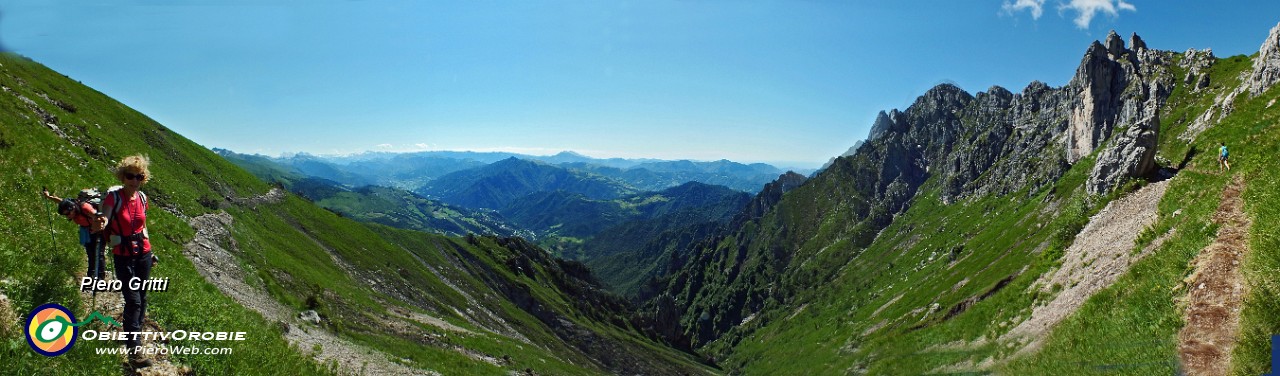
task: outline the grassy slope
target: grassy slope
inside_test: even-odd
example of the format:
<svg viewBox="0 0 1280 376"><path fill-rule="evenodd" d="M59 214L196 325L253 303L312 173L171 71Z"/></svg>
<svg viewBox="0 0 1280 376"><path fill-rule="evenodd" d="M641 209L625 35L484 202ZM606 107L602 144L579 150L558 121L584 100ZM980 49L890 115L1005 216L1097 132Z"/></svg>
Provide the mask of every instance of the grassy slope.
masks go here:
<svg viewBox="0 0 1280 376"><path fill-rule="evenodd" d="M48 206L37 194L43 184L63 195L86 184L114 182L108 170L115 158L140 152L152 157L154 180L145 187L154 202L149 218L157 252L166 260L153 273L172 279L170 292L153 294L148 316L169 329L249 331L249 341L234 344L232 356L175 356L175 361L203 373L292 374L325 372L304 354L312 349L293 350L282 338L279 326L242 307L205 282L178 250L195 235L182 218L223 209L235 217L232 233L252 282L265 286L271 295L293 309L317 309L325 319L326 330L379 349L414 366L455 374L502 374L527 367L544 374L598 374L603 366L563 340L543 322L505 298L493 286L522 285L554 313L606 337L620 340L629 349L679 370L701 369L685 356L653 346L619 326L602 324L605 310L592 314L579 311L559 285L529 282L534 277L547 282L558 268L542 265L530 276L518 277L499 266L514 251L491 242L463 243L455 239L357 224L290 195L283 203L245 207L229 206L221 197L256 195L270 188L248 173L125 106L41 66L14 55L2 55L0 83L54 116L70 142L61 138L43 124L42 116L9 92L0 93L0 173L0 193L11 198L0 205L13 218L0 224L8 236L0 240L0 285L19 315L44 302L60 302L81 313L83 306L70 278L84 263L71 226L64 221L53 223L56 234L50 239ZM94 355L83 342L67 355L47 359L30 351L20 337L4 337L0 363L16 365L15 372L68 371L92 373L117 372L118 360ZM427 325L417 325L420 331L398 332L385 325L388 304L425 312L478 333L473 335L455 335ZM495 327L502 321L530 340L531 345L483 330L480 326ZM478 361L454 349L456 345L497 359L507 354L513 361L500 366ZM352 280L335 259L371 278ZM38 96L41 92L69 107L63 108ZM490 319L474 313L482 308L495 313ZM451 280L458 290L441 281L432 270ZM476 267L490 272L486 277L475 277ZM371 279L380 285L376 292L368 288ZM188 341L173 345L214 345ZM440 257L449 250L455 251L453 258ZM472 303L458 289L477 299Z"/></svg>
<svg viewBox="0 0 1280 376"><path fill-rule="evenodd" d="M844 266L828 287L803 293L785 310L765 310L764 326L738 342L710 344L709 348L732 347L732 355L723 365L747 374L774 374L800 368L819 373L865 371L875 374L911 374L964 371L990 358L1003 359L1013 351L991 342L1029 314L1032 305L1049 297L1026 293L1040 273L1049 270L1085 219L1109 200L1085 200L1077 188L1092 164L1087 161L1075 165L1053 190L1035 193L1027 200L1018 196L990 197L949 206L940 204L929 188L863 253ZM1176 163L1194 146L1198 151L1191 163L1173 182L1160 206L1160 220L1139 239L1140 247L1172 228L1175 234L1160 249L1135 265L1129 274L1095 296L1050 334L1045 347L1031 356L993 364L995 370L1006 374L1169 373L1176 367L1174 338L1181 325L1181 308L1174 300L1186 293L1175 288L1190 271L1188 261L1213 239L1217 227L1209 220L1229 176L1216 174L1216 142L1221 139L1233 147L1233 174L1245 175L1247 212L1254 218L1253 255L1245 267L1252 290L1245 304L1241 344L1235 352L1236 374L1259 374L1268 368L1270 334L1280 333L1280 306L1273 299L1280 290L1274 277L1280 258L1263 250L1276 248L1277 171L1266 166L1280 142L1275 110L1264 108L1280 91L1273 90L1257 99L1237 99L1235 113L1188 145L1175 140L1187 124L1166 120L1161 141L1162 155ZM1250 67L1247 57L1221 58L1211 73L1219 87L1212 92L1192 95L1177 87L1164 118L1195 117L1207 107L1215 94L1235 88L1238 73ZM963 299L989 293L988 297L948 317ZM849 255L839 242L828 242L831 254ZM1056 216L1045 205L1056 198L1061 206ZM994 288L1001 279L1018 275L1001 289Z"/></svg>
<svg viewBox="0 0 1280 376"><path fill-rule="evenodd" d="M42 185L63 196L94 182L105 185L115 181L108 168L113 160L136 152L152 156L154 180L146 187L155 206L149 216L154 249L166 260L152 272L154 277L171 277L170 291L151 294L149 316L171 330L232 330L249 332L248 341L230 344L233 356L175 356L177 361L207 373L282 373L323 371L289 347L275 326L226 297L202 279L189 261L177 255L180 247L194 235L190 228L170 210L193 216L208 211L196 202L219 191L237 195L266 190L266 186L191 142L172 133L145 116L37 64L10 54L0 55L0 84L10 90L0 94L0 162L0 194L9 198L0 204L9 219L0 223L6 236L0 239L0 280L5 280L2 290L12 301L14 312L25 316L30 309L47 302L59 302L84 315L84 304L70 279L84 268L83 249L77 244L74 225L53 217L49 205L38 193ZM118 358L94 355L90 348L113 345L97 342L81 342L66 355L49 359L31 352L20 335L3 339L5 345L0 347L0 360L10 372L118 373ZM90 148L78 147L62 139L46 126L40 115L16 96L26 97L45 112L57 117L57 126L71 138ZM42 93L75 109L73 113L39 97ZM174 345L216 345L194 341L175 341Z"/></svg>
<svg viewBox="0 0 1280 376"><path fill-rule="evenodd" d="M1080 366L1102 364L1126 365L1112 371L1128 374L1149 374L1153 372L1171 372L1176 364L1176 334L1181 328L1183 307L1179 302L1186 292L1182 280L1194 270L1189 262L1214 239L1218 226L1210 219L1232 174L1244 176L1246 212L1253 220L1251 244L1252 256L1245 264L1246 277L1251 287L1242 316L1242 330L1233 365L1238 375L1261 374L1270 364L1270 335L1280 333L1280 308L1274 301L1277 292L1274 272L1280 264L1273 252L1276 232L1276 182L1280 175L1267 157L1280 149L1280 133L1274 108L1266 109L1266 103L1277 98L1280 91L1272 90L1254 99L1242 94L1235 102L1236 110L1229 116L1207 130L1189 144L1171 140L1160 146L1172 152L1199 149L1186 169L1173 181L1160 205L1158 222L1139 240L1148 242L1157 234L1172 230L1174 235L1152 255L1135 265L1132 271L1111 287L1101 292L1051 334L1048 346L1031 358L1016 360L1007 367L1011 373L1042 372L1057 369L1077 369L1096 372L1103 369ZM1214 96L1233 89L1238 85L1238 73L1250 69L1249 58L1237 56L1218 60L1210 74L1217 79L1212 91L1193 94L1176 90L1170 100L1174 112L1190 107L1192 115L1198 115ZM1232 171L1228 174L1218 173L1216 151L1218 142L1226 142L1232 149ZM1171 130L1181 132L1175 122Z"/></svg>

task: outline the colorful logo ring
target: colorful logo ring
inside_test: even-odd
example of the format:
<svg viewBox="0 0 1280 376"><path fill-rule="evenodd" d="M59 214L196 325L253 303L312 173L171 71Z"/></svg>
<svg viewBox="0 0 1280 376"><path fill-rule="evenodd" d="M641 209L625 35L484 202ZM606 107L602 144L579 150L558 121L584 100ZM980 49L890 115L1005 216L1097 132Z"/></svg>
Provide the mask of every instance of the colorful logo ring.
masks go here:
<svg viewBox="0 0 1280 376"><path fill-rule="evenodd" d="M42 355L50 357L61 355L70 349L75 342L79 329L73 325L75 318L71 311L56 303L47 303L36 308L28 316L25 333L27 341L33 350Z"/></svg>

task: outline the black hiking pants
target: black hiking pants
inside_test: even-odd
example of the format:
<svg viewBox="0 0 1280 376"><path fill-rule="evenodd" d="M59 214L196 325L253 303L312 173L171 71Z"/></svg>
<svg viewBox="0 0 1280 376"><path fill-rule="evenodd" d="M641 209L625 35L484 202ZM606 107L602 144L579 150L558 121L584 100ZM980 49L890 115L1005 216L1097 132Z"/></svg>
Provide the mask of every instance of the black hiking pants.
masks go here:
<svg viewBox="0 0 1280 376"><path fill-rule="evenodd" d="M85 249L87 257L87 271L85 275L91 278L101 279L105 279L106 266L105 261L105 243L100 233L93 233L88 236L88 240L83 245Z"/></svg>
<svg viewBox="0 0 1280 376"><path fill-rule="evenodd" d="M137 282L146 281L149 277L152 265L151 253L147 252L132 256L113 255L116 278L122 282L121 290L125 304L123 311L122 324L125 332L141 332L146 309L146 291L129 289L130 279L138 278ZM125 339L125 345L131 348L141 345L140 336L131 336Z"/></svg>

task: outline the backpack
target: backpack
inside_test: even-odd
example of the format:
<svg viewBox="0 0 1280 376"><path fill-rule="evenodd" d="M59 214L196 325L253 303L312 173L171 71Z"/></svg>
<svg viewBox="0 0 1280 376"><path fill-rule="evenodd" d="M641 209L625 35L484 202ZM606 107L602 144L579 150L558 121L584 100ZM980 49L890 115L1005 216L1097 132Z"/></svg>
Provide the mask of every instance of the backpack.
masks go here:
<svg viewBox="0 0 1280 376"><path fill-rule="evenodd" d="M100 208L102 200L102 195L97 188L85 188L80 190L76 197L75 202L77 209L81 207L83 203L89 203L95 211L100 211Z"/></svg>

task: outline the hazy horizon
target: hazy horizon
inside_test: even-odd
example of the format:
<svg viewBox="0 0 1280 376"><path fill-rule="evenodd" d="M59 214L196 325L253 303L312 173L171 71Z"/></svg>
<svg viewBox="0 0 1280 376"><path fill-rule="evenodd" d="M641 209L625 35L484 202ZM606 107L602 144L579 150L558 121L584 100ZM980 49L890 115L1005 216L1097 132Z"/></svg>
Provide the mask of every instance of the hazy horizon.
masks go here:
<svg viewBox="0 0 1280 376"><path fill-rule="evenodd" d="M272 154L244 152L228 148L213 146L205 146L210 149L222 149L237 153L263 156L273 158L287 158L299 155L306 155L324 158L341 158L354 157L369 154L403 154L439 152L444 153L501 153L518 154L533 157L551 157L565 152L577 154L585 157L604 160L616 158L630 160L678 161L685 160L695 162L714 162L722 160L745 164L764 163L780 169L795 169L816 170L827 162L813 164L808 162L737 160L727 158L705 159L679 158L633 157L600 156L587 154L573 150L557 150L559 151L524 149L514 148L510 150L418 150L396 151L382 151L372 150L349 153L314 153L303 151L288 151Z"/></svg>

